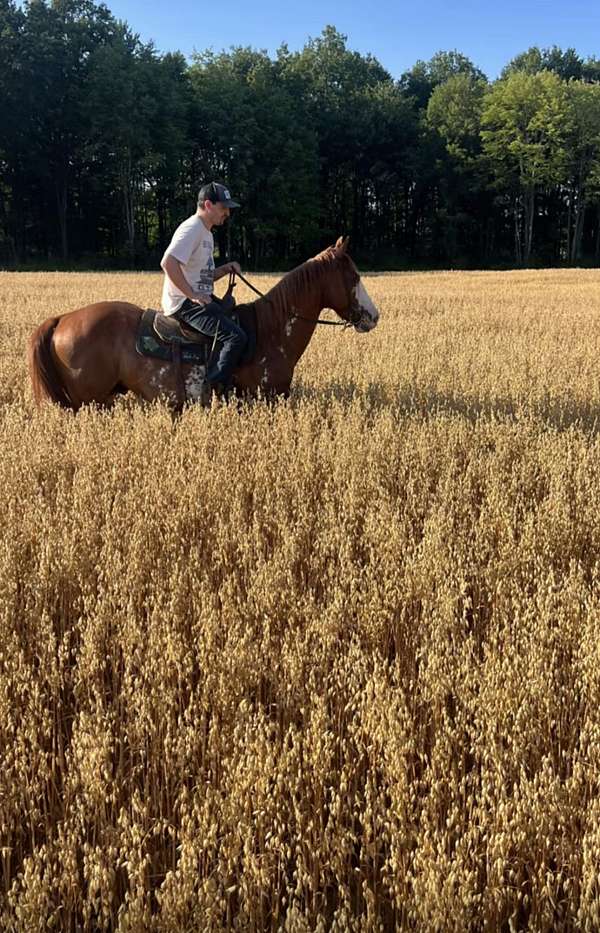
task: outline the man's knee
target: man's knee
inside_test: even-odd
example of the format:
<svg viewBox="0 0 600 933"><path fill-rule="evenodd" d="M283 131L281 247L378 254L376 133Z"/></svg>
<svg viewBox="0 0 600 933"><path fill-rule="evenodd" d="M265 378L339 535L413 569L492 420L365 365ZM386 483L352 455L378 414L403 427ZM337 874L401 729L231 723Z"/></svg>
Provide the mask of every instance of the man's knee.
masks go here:
<svg viewBox="0 0 600 933"><path fill-rule="evenodd" d="M229 346L233 350L240 352L245 348L247 341L246 334L240 328L232 327L225 336L223 342Z"/></svg>

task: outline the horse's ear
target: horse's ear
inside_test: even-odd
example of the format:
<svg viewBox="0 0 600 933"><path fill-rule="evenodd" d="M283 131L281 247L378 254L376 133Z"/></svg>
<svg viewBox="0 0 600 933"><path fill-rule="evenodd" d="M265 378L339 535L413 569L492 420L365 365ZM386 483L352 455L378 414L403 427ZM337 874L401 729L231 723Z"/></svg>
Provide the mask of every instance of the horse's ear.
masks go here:
<svg viewBox="0 0 600 933"><path fill-rule="evenodd" d="M339 237L335 244L335 248L340 252L346 252L348 245L349 241L349 237Z"/></svg>

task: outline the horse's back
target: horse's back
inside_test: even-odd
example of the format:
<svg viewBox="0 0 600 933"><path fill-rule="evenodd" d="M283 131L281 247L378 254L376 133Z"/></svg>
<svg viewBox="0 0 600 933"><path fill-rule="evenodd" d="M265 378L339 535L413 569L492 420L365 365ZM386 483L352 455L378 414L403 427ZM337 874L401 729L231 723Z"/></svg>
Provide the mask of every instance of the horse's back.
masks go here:
<svg viewBox="0 0 600 933"><path fill-rule="evenodd" d="M119 340L135 332L143 309L129 303L118 301L103 301L76 309L60 317L57 324L54 337L54 345L57 352L71 352L78 346L99 342Z"/></svg>
<svg viewBox="0 0 600 933"><path fill-rule="evenodd" d="M81 334L88 334L99 329L111 329L118 325L137 324L143 309L131 303L120 301L103 301L78 308L61 316L59 323L61 329L69 329Z"/></svg>

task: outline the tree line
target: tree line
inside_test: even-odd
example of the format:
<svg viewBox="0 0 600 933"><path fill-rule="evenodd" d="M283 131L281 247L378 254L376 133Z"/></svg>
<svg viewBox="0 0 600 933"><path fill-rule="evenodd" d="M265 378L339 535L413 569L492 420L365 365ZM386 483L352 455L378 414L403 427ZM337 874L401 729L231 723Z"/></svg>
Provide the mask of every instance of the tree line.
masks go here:
<svg viewBox="0 0 600 933"><path fill-rule="evenodd" d="M237 257L249 268L281 268L301 260L342 233L351 235L356 260L372 268L600 263L600 60L580 57L575 50L531 48L508 63L494 82L458 51L440 52L395 79L373 56L358 54L332 25L293 53L283 44L274 57L251 47L195 54L189 63L178 51L161 54L94 0L30 0L21 7L12 0L0 0L0 263L6 266L33 264L154 267L177 224L194 210L197 189L204 180L224 180L243 207L219 235L220 254Z"/></svg>

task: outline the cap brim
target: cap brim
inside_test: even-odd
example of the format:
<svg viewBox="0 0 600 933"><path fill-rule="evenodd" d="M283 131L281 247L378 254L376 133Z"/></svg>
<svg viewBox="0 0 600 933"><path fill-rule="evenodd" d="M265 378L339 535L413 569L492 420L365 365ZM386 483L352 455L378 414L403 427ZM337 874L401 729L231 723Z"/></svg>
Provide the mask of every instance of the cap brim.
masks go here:
<svg viewBox="0 0 600 933"><path fill-rule="evenodd" d="M226 207L231 208L236 208L240 207L240 204L231 199L222 202Z"/></svg>

